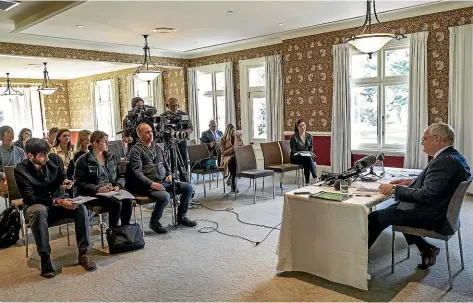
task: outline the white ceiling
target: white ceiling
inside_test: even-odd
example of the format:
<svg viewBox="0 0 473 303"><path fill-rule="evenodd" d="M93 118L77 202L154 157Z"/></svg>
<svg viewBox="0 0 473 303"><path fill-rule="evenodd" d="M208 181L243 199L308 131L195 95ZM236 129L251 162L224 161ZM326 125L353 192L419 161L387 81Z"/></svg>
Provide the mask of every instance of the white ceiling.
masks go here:
<svg viewBox="0 0 473 303"><path fill-rule="evenodd" d="M11 78L43 79L43 62L47 62L47 67L50 79L70 79L92 75L120 70L138 66L134 64L100 62L73 60L54 59L50 58L28 57L8 56L0 55L0 77L6 77L5 73L10 73ZM33 67L29 64L38 64L38 67Z"/></svg>
<svg viewBox="0 0 473 303"><path fill-rule="evenodd" d="M142 34L150 34L149 42L153 55L181 57L188 57L217 46L225 47L234 44L273 37L279 34L310 27L365 16L366 1L199 1L94 1L90 0L31 26L15 34L8 33L14 29L13 23L8 20L16 8L7 13L0 12L0 41L39 44L141 54L143 43ZM437 0L384 1L377 0L376 5L379 13L417 6L432 6L445 1ZM153 33L152 29L158 27L173 27L177 29L176 33L162 34ZM24 1L18 8L32 4ZM83 24L84 28L77 28L76 24ZM379 14L382 21L384 14Z"/></svg>

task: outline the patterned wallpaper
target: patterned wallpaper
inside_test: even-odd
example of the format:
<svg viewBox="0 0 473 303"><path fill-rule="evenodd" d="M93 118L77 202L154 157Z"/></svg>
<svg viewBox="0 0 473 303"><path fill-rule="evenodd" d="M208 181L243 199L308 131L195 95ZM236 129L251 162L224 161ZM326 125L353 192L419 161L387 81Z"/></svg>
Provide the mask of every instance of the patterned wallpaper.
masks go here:
<svg viewBox="0 0 473 303"><path fill-rule="evenodd" d="M267 56L269 55L282 54L282 44L277 44L268 46L227 53L204 57L199 58L190 60L188 66L191 67L208 65L232 61L233 63L233 73L234 87L236 110L237 128L241 130L241 110L240 89L239 66L238 61L243 60L257 58Z"/></svg>
<svg viewBox="0 0 473 303"><path fill-rule="evenodd" d="M313 131L329 132L331 127L332 103L332 73L333 65L331 52L333 44L340 44L354 29L342 30L286 40L281 44L218 55L191 60L189 66L199 66L224 62L230 60L234 62L235 95L237 106L237 119L240 120L240 110L238 68L238 60L261 57L267 54L282 53L283 57L285 124L285 130L292 130L296 120L300 118L305 119L308 125L308 130ZM405 34L429 30L428 47L429 110L429 124L438 121L447 121L448 99L448 80L449 64L448 60L449 52L449 27L473 23L473 7L397 20L385 23L385 25L392 27Z"/></svg>
<svg viewBox="0 0 473 303"><path fill-rule="evenodd" d="M176 98L180 103L180 108L185 111L189 110L187 109L187 92L186 69L184 68L168 68L164 70L163 77L163 82L164 98L166 103L169 98Z"/></svg>
<svg viewBox="0 0 473 303"><path fill-rule="evenodd" d="M49 96L45 96L43 100L44 109L45 113L46 127L48 129L55 126L68 128L70 127L70 119L69 108L68 93L67 88L66 81L62 80L50 80L55 84L56 84L64 90L58 91L53 94ZM33 79L13 78L12 81L13 86L37 86L42 83L42 79ZM6 83L6 78L0 78L0 83Z"/></svg>

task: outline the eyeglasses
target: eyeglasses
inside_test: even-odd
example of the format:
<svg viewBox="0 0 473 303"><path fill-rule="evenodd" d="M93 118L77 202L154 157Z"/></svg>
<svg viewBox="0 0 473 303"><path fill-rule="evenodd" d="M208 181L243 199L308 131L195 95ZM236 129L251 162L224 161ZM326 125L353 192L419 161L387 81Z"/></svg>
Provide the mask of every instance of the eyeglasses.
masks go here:
<svg viewBox="0 0 473 303"><path fill-rule="evenodd" d="M432 135L428 136L424 136L421 140L422 144L423 143L425 142L427 138L432 137L436 137L439 135Z"/></svg>

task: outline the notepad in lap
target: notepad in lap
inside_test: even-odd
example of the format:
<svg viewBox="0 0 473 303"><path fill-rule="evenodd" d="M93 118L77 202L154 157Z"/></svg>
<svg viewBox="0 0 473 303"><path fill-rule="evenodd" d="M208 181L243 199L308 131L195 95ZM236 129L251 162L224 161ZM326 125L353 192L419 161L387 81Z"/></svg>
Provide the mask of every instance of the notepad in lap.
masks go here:
<svg viewBox="0 0 473 303"><path fill-rule="evenodd" d="M74 198L73 198L71 203L77 205L85 203L89 201L95 200L96 199L95 197L85 196L78 196Z"/></svg>
<svg viewBox="0 0 473 303"><path fill-rule="evenodd" d="M312 153L308 151L303 151L295 153L295 155L298 155L306 157L312 157Z"/></svg>
<svg viewBox="0 0 473 303"><path fill-rule="evenodd" d="M132 194L125 190L122 190L118 191L111 191L104 193L97 193L98 196L110 197L114 196L113 197L119 200L130 199L134 199L134 197Z"/></svg>

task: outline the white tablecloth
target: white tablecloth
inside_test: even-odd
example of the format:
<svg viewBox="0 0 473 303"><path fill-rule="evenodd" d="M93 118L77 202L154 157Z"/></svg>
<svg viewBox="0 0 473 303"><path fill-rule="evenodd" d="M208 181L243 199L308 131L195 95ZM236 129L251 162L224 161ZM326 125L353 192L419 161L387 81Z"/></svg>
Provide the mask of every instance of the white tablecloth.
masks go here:
<svg viewBox="0 0 473 303"><path fill-rule="evenodd" d="M278 256L277 271L300 271L313 274L334 282L340 283L367 290L368 276L368 225L367 216L370 208L387 199L383 194L373 194L368 197L356 196L343 202L339 202L310 198L306 195L295 195L289 191L285 196L282 221L277 252ZM386 178L377 182L369 183L355 182L349 189L349 193L354 193L358 187L377 188L380 183L388 183L390 179L400 177L406 178L407 174L400 175L400 171L387 170ZM331 187L310 186L293 191L308 191L315 193L323 190L337 192ZM418 171L407 171L413 173L418 173ZM391 176L391 172L398 176Z"/></svg>

